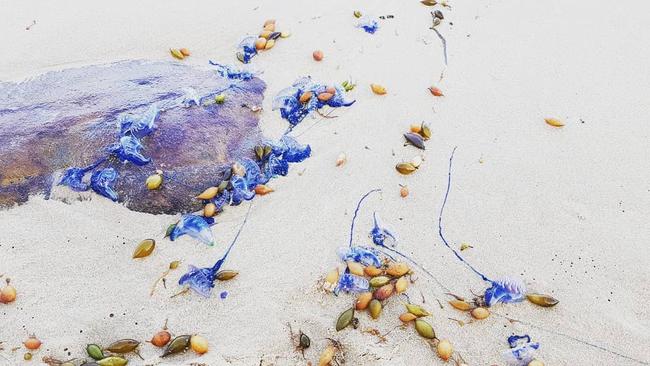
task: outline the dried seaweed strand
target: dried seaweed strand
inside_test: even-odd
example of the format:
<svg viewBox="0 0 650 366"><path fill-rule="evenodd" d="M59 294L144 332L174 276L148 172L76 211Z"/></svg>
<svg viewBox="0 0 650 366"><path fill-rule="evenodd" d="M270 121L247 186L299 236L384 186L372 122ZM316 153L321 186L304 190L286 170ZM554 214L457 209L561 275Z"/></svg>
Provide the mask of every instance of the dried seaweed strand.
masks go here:
<svg viewBox="0 0 650 366"><path fill-rule="evenodd" d="M450 246L443 233L442 223L442 219L444 211L447 201L450 190L451 184L451 178L453 158L457 147L454 147L450 156L449 160L449 164L447 186L443 202L440 211L438 221L439 235L445 245L454 253L457 258L467 266L475 273L480 276L483 280L489 282L493 281L477 270L470 264L454 249Z"/></svg>
<svg viewBox="0 0 650 366"><path fill-rule="evenodd" d="M590 342L586 341L570 335L553 330L547 329L529 322L516 319L503 315L493 311L492 313L496 315L504 318L512 322L517 322L548 333L566 338L582 344L614 355L644 365L650 365L648 362L636 359L632 357L622 354L618 352Z"/></svg>
<svg viewBox="0 0 650 366"><path fill-rule="evenodd" d="M442 35L435 27L436 26L433 26L429 28L432 29L437 35L440 39L442 43L443 47L444 57L445 65L449 64L448 63L447 50L447 44L446 40ZM431 14L434 20L435 19L436 19L435 15L432 11Z"/></svg>

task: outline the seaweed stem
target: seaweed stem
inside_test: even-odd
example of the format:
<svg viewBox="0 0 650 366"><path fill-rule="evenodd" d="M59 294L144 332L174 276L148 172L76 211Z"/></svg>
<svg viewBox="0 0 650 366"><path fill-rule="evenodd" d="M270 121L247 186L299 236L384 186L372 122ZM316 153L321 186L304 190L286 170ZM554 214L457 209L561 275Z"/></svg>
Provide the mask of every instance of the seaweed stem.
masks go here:
<svg viewBox="0 0 650 366"><path fill-rule="evenodd" d="M436 26L433 26L429 28L432 29L437 35L440 39L442 43L443 47L444 58L445 64L446 65L448 64L447 51L447 44L446 40L442 35L435 27ZM435 15L432 11L431 14L434 20L435 19L436 19Z"/></svg>

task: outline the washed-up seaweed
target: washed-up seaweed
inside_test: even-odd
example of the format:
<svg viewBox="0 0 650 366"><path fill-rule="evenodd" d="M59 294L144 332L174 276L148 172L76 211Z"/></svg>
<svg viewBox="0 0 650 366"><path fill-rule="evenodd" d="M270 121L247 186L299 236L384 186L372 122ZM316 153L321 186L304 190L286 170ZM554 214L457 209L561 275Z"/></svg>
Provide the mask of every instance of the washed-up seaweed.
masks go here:
<svg viewBox="0 0 650 366"><path fill-rule="evenodd" d="M235 236L223 256L210 267L200 268L189 264L189 271L179 279L179 285L188 287L204 297L209 297L220 270L235 244L248 219L252 207L252 203L248 209L246 215Z"/></svg>
<svg viewBox="0 0 650 366"><path fill-rule="evenodd" d="M292 128L297 125L306 117L313 112L327 106L334 108L351 106L355 101L347 101L345 98L345 90L341 85L329 86L322 84L315 83L310 77L304 77L294 82L292 86L284 89L280 91L273 101L273 110L280 110L281 116L289 122Z"/></svg>

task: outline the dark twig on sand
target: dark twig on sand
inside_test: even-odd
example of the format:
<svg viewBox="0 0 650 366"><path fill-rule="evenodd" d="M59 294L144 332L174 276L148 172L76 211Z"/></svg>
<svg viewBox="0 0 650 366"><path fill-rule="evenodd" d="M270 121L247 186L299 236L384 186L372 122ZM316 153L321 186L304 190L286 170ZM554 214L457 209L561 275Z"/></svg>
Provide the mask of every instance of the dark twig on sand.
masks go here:
<svg viewBox="0 0 650 366"><path fill-rule="evenodd" d="M447 50L447 44L446 39L442 35L435 27L435 25L432 25L431 29L435 32L440 39L441 41L443 46L444 58L445 65L449 64L448 63ZM431 14L434 20L438 19L432 11Z"/></svg>

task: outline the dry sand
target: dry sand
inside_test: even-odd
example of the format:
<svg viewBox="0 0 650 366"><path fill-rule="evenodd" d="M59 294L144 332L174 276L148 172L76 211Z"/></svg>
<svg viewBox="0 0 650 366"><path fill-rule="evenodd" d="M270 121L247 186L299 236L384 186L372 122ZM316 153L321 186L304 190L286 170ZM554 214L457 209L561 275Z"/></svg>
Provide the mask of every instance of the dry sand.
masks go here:
<svg viewBox="0 0 650 366"><path fill-rule="evenodd" d="M346 244L352 211L359 197L371 188L382 188L384 193L368 200L361 212L354 241L365 244L375 209L400 236L400 249L411 254L453 291L470 297L470 290L483 291L485 285L455 259L437 236L436 218L445 191L449 152L458 145L445 223L447 236L454 244L471 243L466 258L492 277L521 275L530 289L554 295L561 304L548 310L527 303L497 306L494 311L538 326L510 322L497 316L461 327L447 317L467 319L450 308L440 309L435 299L446 300L437 284L422 275L410 292L434 311L434 325L439 336L450 340L469 365L504 364L500 356L511 333L527 333L541 343L540 358L548 365L636 365L650 362L650 255L647 247L650 236L650 92L649 5L639 1L452 1L441 29L449 44L449 65L445 69L439 40L430 29L429 9L417 1L309 2L12 1L2 1L0 81L20 80L49 70L128 59L169 59L168 47L187 47L194 53L186 62L204 66L209 59L236 64L233 49L243 35L256 32L266 18L278 18L278 26L294 34L251 63L268 85L261 122L267 136L278 137L287 125L270 107L272 96L301 76L310 75L322 82L339 82L350 77L358 83L355 106L335 111L336 119L308 119L295 131L301 142L312 144L314 156L271 183L277 192L253 200L254 210L226 266L242 273L233 282L221 283L209 300L193 294L170 299L187 264L207 266L220 256L245 214L246 205L226 210L213 229L218 245L212 249L185 237L173 243L161 239L153 255L139 262L129 259L135 245L145 237L159 237L174 217L134 213L99 196L71 204L34 197L25 205L0 212L0 272L13 279L19 298L12 305L0 305L0 365L22 364L23 349L12 352L29 333L35 333L45 342L30 365L48 354L62 359L83 356L86 343L106 344L118 338L149 339L167 319L174 333L200 333L210 341L210 352L200 358L191 353L166 360L164 364L253 365L302 365L316 361L329 336L345 345L347 365L416 365L443 364L412 329L395 329L381 345L374 336L356 331L334 332L334 319L353 299L322 294L315 284L337 264L336 248ZM411 177L398 176L393 165L417 153L403 146L401 135L411 122L430 121L434 136L428 143L423 167ZM353 9L378 16L393 14L373 36L354 27ZM387 332L397 324L401 307L395 300L376 323L363 314L360 324ZM313 339L304 360L289 341L287 322ZM151 284L173 259L184 263L151 298ZM159 351L148 344L141 347L146 363L132 357L130 364L157 364ZM557 130L542 122L547 115L566 120L566 127ZM367 86L373 81L389 88L386 96L374 96ZM437 82L447 96L434 99L425 88ZM333 165L339 152L346 152L350 161L340 169ZM406 200L398 197L399 184L408 184L411 194ZM322 49L326 58L318 64L310 56L313 50ZM217 294L223 289L231 294L223 301Z"/></svg>

